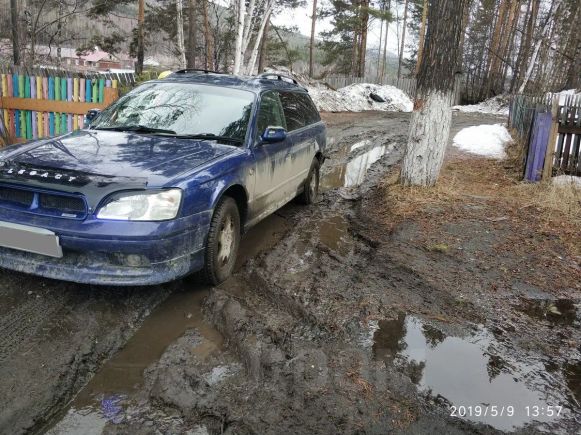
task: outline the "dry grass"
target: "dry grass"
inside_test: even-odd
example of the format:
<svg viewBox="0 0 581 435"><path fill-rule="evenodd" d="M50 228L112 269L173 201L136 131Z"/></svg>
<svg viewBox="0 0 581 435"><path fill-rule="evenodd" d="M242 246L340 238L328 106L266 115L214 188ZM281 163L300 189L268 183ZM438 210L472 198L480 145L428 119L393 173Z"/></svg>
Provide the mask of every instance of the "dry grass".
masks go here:
<svg viewBox="0 0 581 435"><path fill-rule="evenodd" d="M546 232L558 236L574 256L581 256L581 190L572 185L559 186L548 183L527 183L520 181L520 171L515 163L516 159L500 161L478 158L469 158L446 162L437 184L433 188L405 187L398 184L398 169L393 172L383 181L378 200L383 203L381 208L390 212L390 223L392 227L402 220L420 216L428 210L437 208L446 210L446 220L450 221L467 217L466 207L461 205L477 202L483 202L494 211L494 216L482 216L482 221L507 218L521 225L533 225L535 230Z"/></svg>

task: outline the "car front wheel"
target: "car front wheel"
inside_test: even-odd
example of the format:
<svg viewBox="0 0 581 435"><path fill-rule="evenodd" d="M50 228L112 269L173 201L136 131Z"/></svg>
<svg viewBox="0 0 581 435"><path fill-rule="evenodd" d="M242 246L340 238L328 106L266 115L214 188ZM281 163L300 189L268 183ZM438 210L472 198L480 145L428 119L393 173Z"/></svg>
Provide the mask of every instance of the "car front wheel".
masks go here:
<svg viewBox="0 0 581 435"><path fill-rule="evenodd" d="M210 284L217 285L226 280L231 274L235 266L240 240L240 215L235 200L229 197L223 197L219 202L215 209L211 222L207 240L205 255L204 276L206 281Z"/></svg>

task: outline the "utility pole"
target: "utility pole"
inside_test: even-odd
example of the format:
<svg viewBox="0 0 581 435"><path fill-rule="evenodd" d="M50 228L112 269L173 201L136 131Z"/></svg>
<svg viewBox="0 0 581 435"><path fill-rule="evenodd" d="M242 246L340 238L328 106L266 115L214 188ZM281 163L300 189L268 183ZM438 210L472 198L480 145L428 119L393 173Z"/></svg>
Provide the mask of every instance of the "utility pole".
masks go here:
<svg viewBox="0 0 581 435"><path fill-rule="evenodd" d="M309 78L313 78L314 69L313 66L314 61L313 58L313 53L315 36L315 32L317 13L316 15L317 0L313 0L312 18L311 27L311 32L309 52Z"/></svg>
<svg viewBox="0 0 581 435"><path fill-rule="evenodd" d="M18 17L17 0L10 0L11 16L12 33L13 53L13 61L14 65L20 65L20 55L19 34Z"/></svg>
<svg viewBox="0 0 581 435"><path fill-rule="evenodd" d="M145 4L145 0L138 0L138 33L137 50L137 54L136 73L140 75L143 71L144 55L144 18Z"/></svg>

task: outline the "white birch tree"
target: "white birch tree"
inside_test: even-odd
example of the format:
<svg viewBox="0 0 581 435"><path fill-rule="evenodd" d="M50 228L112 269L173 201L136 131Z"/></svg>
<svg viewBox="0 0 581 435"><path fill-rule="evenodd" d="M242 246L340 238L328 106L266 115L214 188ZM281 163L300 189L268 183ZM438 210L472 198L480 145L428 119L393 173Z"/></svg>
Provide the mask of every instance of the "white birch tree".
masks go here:
<svg viewBox="0 0 581 435"><path fill-rule="evenodd" d="M237 26L235 48L234 64L233 69L233 74L239 74L242 64L243 59L242 46L243 39L244 33L244 27L245 19L244 21L245 11L245 0L235 0L235 4L237 13Z"/></svg>
<svg viewBox="0 0 581 435"><path fill-rule="evenodd" d="M428 5L428 28L426 36L423 59L418 76L418 86L410 126L410 131L401 171L400 182L407 186L431 186L435 184L439 175L448 141L452 117L451 107L454 97L455 74L458 70L461 58L460 43L463 30L463 14L469 0L429 0Z"/></svg>

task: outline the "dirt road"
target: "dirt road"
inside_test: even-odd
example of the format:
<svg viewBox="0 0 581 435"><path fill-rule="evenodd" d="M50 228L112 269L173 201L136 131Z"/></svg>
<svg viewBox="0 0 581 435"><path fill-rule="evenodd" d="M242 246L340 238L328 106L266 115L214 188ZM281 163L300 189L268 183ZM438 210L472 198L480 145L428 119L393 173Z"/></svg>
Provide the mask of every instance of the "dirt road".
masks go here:
<svg viewBox="0 0 581 435"><path fill-rule="evenodd" d="M47 432L55 434L90 433L392 433L490 433L513 430L529 433L542 428L567 434L579 427L579 301L563 297L558 301L556 320L546 326L546 316L535 317L535 298L527 315L496 305L510 296L486 300L480 288L483 274L494 281L494 270L471 269L475 282L458 292L468 268L430 250L411 249L409 242L422 231L412 224L400 226L392 235L379 232L373 197L386 172L401 159L410 116L403 113L327 114L331 147L322 182L325 191L316 207L287 206L246 234L236 275L218 288L205 288L191 279L160 287L122 290L72 285L6 272L0 274L0 403L0 433ZM480 115L456 114L452 134L465 126L502 121ZM577 350L552 358L551 333L577 343ZM498 416L457 409L458 416L450 416L450 406L496 405L506 415ZM544 327L532 347L512 333ZM551 299L550 289L531 289L519 283L519 292L537 293L539 305ZM563 406L558 418L549 415L526 406ZM484 238L473 243L490 243Z"/></svg>

